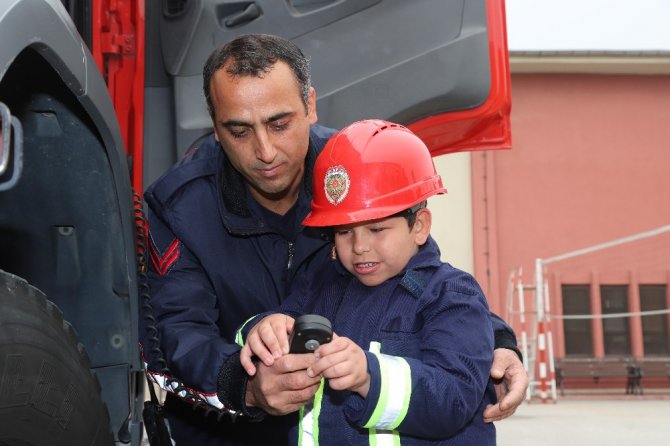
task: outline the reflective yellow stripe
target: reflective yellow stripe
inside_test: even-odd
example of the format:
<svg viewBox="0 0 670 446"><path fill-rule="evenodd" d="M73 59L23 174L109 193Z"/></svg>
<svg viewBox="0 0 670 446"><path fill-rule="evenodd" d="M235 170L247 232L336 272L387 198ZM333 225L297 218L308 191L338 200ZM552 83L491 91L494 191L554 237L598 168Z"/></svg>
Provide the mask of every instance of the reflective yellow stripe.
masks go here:
<svg viewBox="0 0 670 446"><path fill-rule="evenodd" d="M380 372L381 378L379 399L371 416L367 423L362 427L367 428L376 428L378 423L384 414L386 403L386 398L388 394L389 378L387 369L384 365L381 354L372 350L372 343L370 352L371 351L378 359L380 367Z"/></svg>
<svg viewBox="0 0 670 446"><path fill-rule="evenodd" d="M299 410L299 418L298 439L298 443L296 443L300 446L303 446L303 421L305 409L305 406L302 406Z"/></svg>
<svg viewBox="0 0 670 446"><path fill-rule="evenodd" d="M244 328L250 321L256 317L256 315L251 317L244 322L240 328L236 333L235 339L235 343L241 347L245 346L244 345L244 340L242 334L242 332Z"/></svg>
<svg viewBox="0 0 670 446"><path fill-rule="evenodd" d="M381 385L379 398L376 406L370 418L364 426L366 428L389 429L395 429L403 420L407 414L411 393L411 370L408 363L404 358L375 353L380 365Z"/></svg>
<svg viewBox="0 0 670 446"><path fill-rule="evenodd" d="M404 419L408 411L411 394L411 368L404 358L381 354L381 345L377 342L371 342L370 351L378 358L381 378L379 399L371 417L364 426L369 429L369 444L376 446L400 446L400 436L397 431L393 431Z"/></svg>
<svg viewBox="0 0 670 446"><path fill-rule="evenodd" d="M400 434L398 431L384 430L380 430L370 429L369 440L369 446L401 446L400 438Z"/></svg>
<svg viewBox="0 0 670 446"><path fill-rule="evenodd" d="M303 446L319 446L319 418L323 399L323 395L325 380L321 379L319 387L312 400L300 409L299 414L299 422L298 445Z"/></svg>
<svg viewBox="0 0 670 446"><path fill-rule="evenodd" d="M395 429L403 420L407 414L411 390L411 370L406 360L401 357L383 355L380 355L386 369L389 382L388 388L388 393L384 399L384 411L376 426L383 429Z"/></svg>

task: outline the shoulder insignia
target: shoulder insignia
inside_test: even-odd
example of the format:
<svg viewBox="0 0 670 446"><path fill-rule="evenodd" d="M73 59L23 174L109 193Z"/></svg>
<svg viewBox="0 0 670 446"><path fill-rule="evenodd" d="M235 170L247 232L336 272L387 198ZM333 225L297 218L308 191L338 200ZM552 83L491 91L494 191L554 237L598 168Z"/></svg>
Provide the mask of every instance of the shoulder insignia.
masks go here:
<svg viewBox="0 0 670 446"><path fill-rule="evenodd" d="M153 242L149 243L150 253L150 258L153 269L155 272L161 275L165 275L173 264L176 262L180 254L179 243L179 239L174 239L172 242L162 254L158 252Z"/></svg>

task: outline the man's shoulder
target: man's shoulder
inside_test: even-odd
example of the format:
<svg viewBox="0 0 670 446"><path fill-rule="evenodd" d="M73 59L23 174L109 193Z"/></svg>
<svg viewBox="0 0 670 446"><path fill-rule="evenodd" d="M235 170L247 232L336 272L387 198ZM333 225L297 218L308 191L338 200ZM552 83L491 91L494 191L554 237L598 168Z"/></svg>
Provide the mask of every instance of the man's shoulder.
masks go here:
<svg viewBox="0 0 670 446"><path fill-rule="evenodd" d="M215 176L220 167L221 153L220 147L212 134L204 138L186 152L183 158L176 163L167 171L147 188L145 196L148 201L155 202L166 203L181 189L197 180L202 178Z"/></svg>
<svg viewBox="0 0 670 446"><path fill-rule="evenodd" d="M315 124L310 127L310 141L317 146L319 150L323 148L327 142L338 130L331 128L323 126L318 124Z"/></svg>
<svg viewBox="0 0 670 446"><path fill-rule="evenodd" d="M439 249L435 240L430 237L429 240L413 258L410 263L407 275L412 276L414 282L421 284L421 294L424 296L438 296L443 293L449 293L454 292L469 295L483 295L480 287L475 278L469 273L441 260ZM425 290L430 290L430 293L424 293Z"/></svg>
<svg viewBox="0 0 670 446"><path fill-rule="evenodd" d="M451 265L448 263L442 263L440 267L435 271L431 280L433 283L444 283L444 291L451 291L471 295L476 295L483 294L479 285L474 276L467 272Z"/></svg>

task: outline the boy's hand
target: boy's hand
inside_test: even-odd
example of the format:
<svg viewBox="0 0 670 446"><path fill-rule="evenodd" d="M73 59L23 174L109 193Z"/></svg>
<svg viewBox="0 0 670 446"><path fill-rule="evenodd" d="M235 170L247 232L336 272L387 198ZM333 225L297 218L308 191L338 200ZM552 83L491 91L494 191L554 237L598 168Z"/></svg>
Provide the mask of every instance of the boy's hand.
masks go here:
<svg viewBox="0 0 670 446"><path fill-rule="evenodd" d="M314 354L318 360L307 369L307 373L311 378L320 375L328 379L329 386L335 390L351 390L365 398L369 390L370 382L370 377L367 371L367 359L364 351L350 339L333 334L333 340L319 347Z"/></svg>
<svg viewBox="0 0 670 446"><path fill-rule="evenodd" d="M294 323L294 319L283 314L273 314L264 318L251 329L247 337L245 344L240 353L240 363L251 377L256 373L256 368L251 358L255 355L268 367L272 366L275 360L288 353L289 351L288 333L292 331Z"/></svg>

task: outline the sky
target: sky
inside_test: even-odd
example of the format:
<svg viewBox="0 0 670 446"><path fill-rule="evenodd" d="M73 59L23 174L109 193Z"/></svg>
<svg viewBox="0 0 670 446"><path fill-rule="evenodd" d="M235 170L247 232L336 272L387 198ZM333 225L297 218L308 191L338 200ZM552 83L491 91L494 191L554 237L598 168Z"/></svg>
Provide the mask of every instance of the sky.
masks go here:
<svg viewBox="0 0 670 446"><path fill-rule="evenodd" d="M670 51L670 0L506 0L508 40L509 51Z"/></svg>

